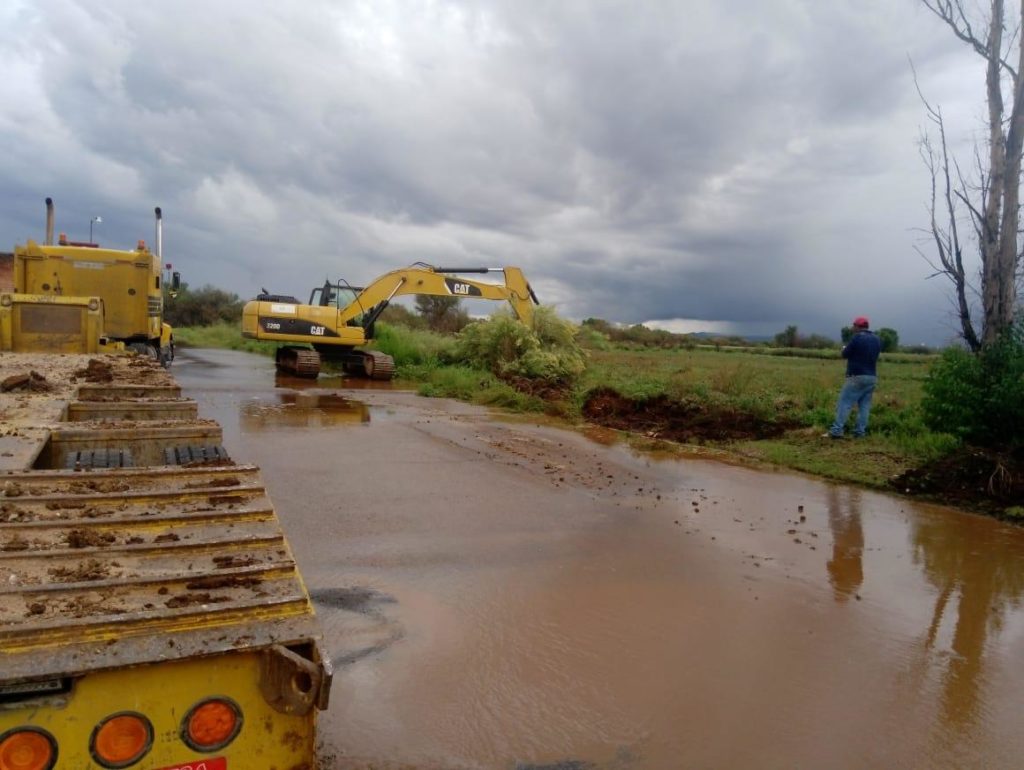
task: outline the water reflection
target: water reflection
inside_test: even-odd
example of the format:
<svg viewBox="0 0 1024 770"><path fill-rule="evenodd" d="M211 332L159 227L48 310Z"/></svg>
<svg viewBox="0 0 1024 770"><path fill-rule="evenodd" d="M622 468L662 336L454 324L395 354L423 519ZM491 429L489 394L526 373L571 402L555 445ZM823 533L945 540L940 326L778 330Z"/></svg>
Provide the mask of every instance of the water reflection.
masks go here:
<svg viewBox="0 0 1024 770"><path fill-rule="evenodd" d="M1007 611L1017 609L1024 593L1024 558L1018 533L990 526L969 516L955 518L935 515L918 517L913 523L912 538L915 562L922 566L927 578L937 590L932 616L923 644L927 661L938 668L942 691L941 702L943 721L950 727L962 730L972 726L980 715L986 653L1000 630ZM955 607L955 620L946 618L951 606ZM949 623L953 624L951 640L947 630Z"/></svg>
<svg viewBox="0 0 1024 770"><path fill-rule="evenodd" d="M271 403L261 400L253 400L242 403L239 408L240 426L243 432L257 432L282 428L306 428L329 427L345 424L361 424L370 422L370 413L366 404L331 393L304 391L285 391L276 394L279 403Z"/></svg>
<svg viewBox="0 0 1024 770"><path fill-rule="evenodd" d="M827 502L829 522L833 543L832 558L826 563L829 579L836 600L842 602L857 594L863 582L863 562L864 538L861 519L861 490L831 486L827 493Z"/></svg>
<svg viewBox="0 0 1024 770"><path fill-rule="evenodd" d="M276 370L274 382L276 388L299 390L318 390L336 388L342 388L356 390L391 390L395 389L392 381L371 380L364 377L344 375L339 371L324 368L317 378L306 378L293 376Z"/></svg>

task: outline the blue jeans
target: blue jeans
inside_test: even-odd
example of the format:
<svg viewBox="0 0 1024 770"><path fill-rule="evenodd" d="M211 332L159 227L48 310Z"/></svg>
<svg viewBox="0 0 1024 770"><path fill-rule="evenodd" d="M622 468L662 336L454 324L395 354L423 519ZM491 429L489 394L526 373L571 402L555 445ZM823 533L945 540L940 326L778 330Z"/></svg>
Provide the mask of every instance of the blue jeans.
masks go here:
<svg viewBox="0 0 1024 770"><path fill-rule="evenodd" d="M842 436L844 432L846 421L855 404L858 409L858 413L856 425L854 429L854 435L860 437L864 436L867 429L873 393L877 383L877 376L871 375L855 375L847 377L839 396L834 423L831 427L829 433L834 436Z"/></svg>

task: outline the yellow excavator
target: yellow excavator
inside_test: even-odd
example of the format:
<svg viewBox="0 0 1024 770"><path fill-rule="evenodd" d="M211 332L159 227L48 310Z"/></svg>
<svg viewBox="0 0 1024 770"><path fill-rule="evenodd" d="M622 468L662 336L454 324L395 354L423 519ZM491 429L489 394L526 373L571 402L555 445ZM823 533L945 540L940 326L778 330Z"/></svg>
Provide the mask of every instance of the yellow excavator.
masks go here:
<svg viewBox="0 0 1024 770"><path fill-rule="evenodd" d="M520 322L531 323L534 304L540 303L519 267L463 268L435 267L422 262L386 273L364 287L354 287L345 282L332 283L328 281L312 290L308 304L302 304L294 297L263 292L243 307L242 337L286 343L276 351L277 368L294 376L314 378L318 376L322 359L341 363L345 372L378 380L391 380L395 367L392 357L378 351L356 349L373 340L375 322L394 297L405 295L432 295L507 301ZM462 277L467 273L502 273L504 284L487 283Z"/></svg>

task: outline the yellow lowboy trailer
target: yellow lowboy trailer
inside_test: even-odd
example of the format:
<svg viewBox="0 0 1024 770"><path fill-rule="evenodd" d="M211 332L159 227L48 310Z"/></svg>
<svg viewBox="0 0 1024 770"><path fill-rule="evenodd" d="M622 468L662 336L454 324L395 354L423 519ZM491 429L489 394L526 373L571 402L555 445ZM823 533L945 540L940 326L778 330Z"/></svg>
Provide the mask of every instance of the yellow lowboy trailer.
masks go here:
<svg viewBox="0 0 1024 770"><path fill-rule="evenodd" d="M230 463L220 446L220 425L197 418L195 402L182 397L172 378L154 361L129 358L0 354L1 394L0 471L0 770L123 768L156 770L311 770L315 767L315 713L327 706L332 672L311 602L256 467Z"/></svg>

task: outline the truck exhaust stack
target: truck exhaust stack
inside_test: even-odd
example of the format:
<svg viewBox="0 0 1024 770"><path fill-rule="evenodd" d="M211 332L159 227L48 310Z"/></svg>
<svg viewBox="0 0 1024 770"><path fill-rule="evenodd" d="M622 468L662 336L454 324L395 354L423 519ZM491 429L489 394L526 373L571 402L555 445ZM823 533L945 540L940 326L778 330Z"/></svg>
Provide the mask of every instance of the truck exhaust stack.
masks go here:
<svg viewBox="0 0 1024 770"><path fill-rule="evenodd" d="M155 234L155 253L158 259L162 259L162 212L160 207L155 207L155 225L156 229Z"/></svg>
<svg viewBox="0 0 1024 770"><path fill-rule="evenodd" d="M44 245L53 245L54 229L54 207L52 198L48 197L45 199L46 209L46 229Z"/></svg>

